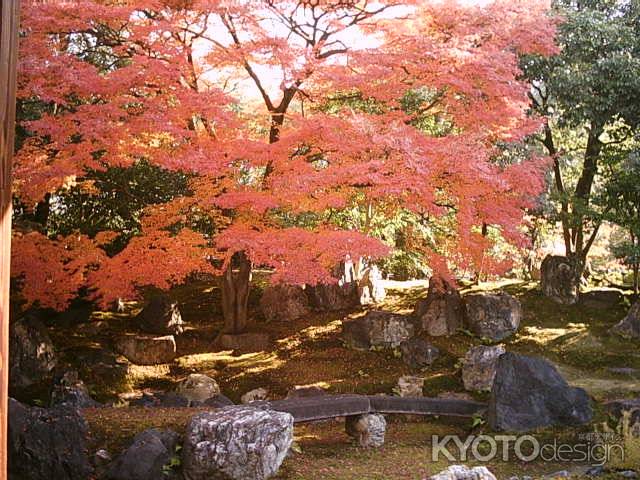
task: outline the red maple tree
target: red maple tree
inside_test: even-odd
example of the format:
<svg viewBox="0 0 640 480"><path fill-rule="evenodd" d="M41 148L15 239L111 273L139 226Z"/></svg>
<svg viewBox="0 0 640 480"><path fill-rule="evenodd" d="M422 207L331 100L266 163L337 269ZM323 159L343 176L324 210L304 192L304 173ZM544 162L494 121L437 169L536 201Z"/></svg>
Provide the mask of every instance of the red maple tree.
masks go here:
<svg viewBox="0 0 640 480"><path fill-rule="evenodd" d="M275 281L312 284L331 281L331 269L346 256L385 256L388 247L361 231L339 229L325 212L346 207L358 197L389 212L402 208L427 216L450 218L456 234L436 248L423 247L435 270L445 275L451 265L481 267L487 272L500 267L489 255L493 240L482 232L494 228L505 240L520 244L523 213L541 189L544 159L533 158L505 166L495 161L499 142L516 142L539 127L539 121L528 115L527 85L518 79L518 57L521 53L553 53L554 24L545 1L499 1L484 7L463 6L452 1L240 0L167 0L114 2L87 0L71 2L24 2L19 88L19 97L46 105L40 118L22 123L31 135L16 156L16 193L29 205L66 184L80 181L84 170L130 165L142 158L161 167L195 173L190 194L148 209L142 219L142 233L112 258L101 249L110 234L50 239L37 232L17 234L14 240L14 274L22 277L24 298L62 309L81 286L89 286L105 304L118 296L132 297L138 286L149 284L165 287L184 280L194 270L222 273L225 331L238 332L248 327L247 302L252 264L272 267ZM212 212L221 226L212 239L189 228L186 218L195 210ZM324 106L328 98L356 98L372 108L359 108L347 103L331 113ZM296 226L282 218L313 213L312 226ZM262 106L246 103L251 88ZM425 119L438 126L434 129L420 128ZM420 99L407 109L408 97ZM222 260L217 269L211 259Z"/></svg>

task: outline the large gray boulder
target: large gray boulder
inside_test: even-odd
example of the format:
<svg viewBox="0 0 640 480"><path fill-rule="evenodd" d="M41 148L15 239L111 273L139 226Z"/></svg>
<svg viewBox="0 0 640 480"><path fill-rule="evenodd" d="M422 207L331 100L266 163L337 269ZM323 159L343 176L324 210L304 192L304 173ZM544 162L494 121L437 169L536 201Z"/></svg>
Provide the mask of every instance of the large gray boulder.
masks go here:
<svg viewBox="0 0 640 480"><path fill-rule="evenodd" d="M563 256L548 255L543 261L541 265L541 287L544 295L561 304L568 305L574 304L578 301L580 280L582 276L583 266L577 259Z"/></svg>
<svg viewBox="0 0 640 480"><path fill-rule="evenodd" d="M395 314L390 312L382 311L370 311L362 317L356 319L343 322L342 328L343 340L348 346L358 349L368 349L377 347L382 348L395 348L400 347L401 343L414 337L416 330L413 319L407 316Z"/></svg>
<svg viewBox="0 0 640 480"><path fill-rule="evenodd" d="M464 357L462 371L462 378L465 389L471 391L491 391L496 373L498 358L505 353L505 349L503 345L491 346L480 345L471 348Z"/></svg>
<svg viewBox="0 0 640 480"><path fill-rule="evenodd" d="M433 277L430 281L427 297L419 301L415 308L413 315L418 321L420 328L429 335L434 336L443 336L452 335L463 326L465 310L463 301L457 289L448 282L440 277Z"/></svg>
<svg viewBox="0 0 640 480"><path fill-rule="evenodd" d="M383 446L386 432L386 421L383 415L373 413L345 417L345 429L347 434L356 440L359 446L366 448L377 448Z"/></svg>
<svg viewBox="0 0 640 480"><path fill-rule="evenodd" d="M296 285L277 284L266 287L260 300L260 307L264 317L268 321L282 320L283 321L291 321L308 315L310 311L308 299L303 288Z"/></svg>
<svg viewBox="0 0 640 480"><path fill-rule="evenodd" d="M129 334L118 337L115 341L115 346L116 350L133 363L139 365L153 365L169 363L173 361L177 355L177 349L175 339L173 335L159 336L149 335Z"/></svg>
<svg viewBox="0 0 640 480"><path fill-rule="evenodd" d="M160 335L178 335L184 332L185 323L182 319L178 304L165 294L161 294L153 297L147 305L140 312L135 319L142 331L153 334Z"/></svg>
<svg viewBox="0 0 640 480"><path fill-rule="evenodd" d="M640 301L637 301L631 308L626 317L612 328L613 332L625 338L634 339L640 338Z"/></svg>
<svg viewBox="0 0 640 480"><path fill-rule="evenodd" d="M17 321L10 323L9 340L9 352L10 356L9 367L10 388L19 390L48 381L56 365L56 357L53 345L45 327L35 316L28 314Z"/></svg>
<svg viewBox="0 0 640 480"><path fill-rule="evenodd" d="M9 463L9 478L17 480L86 480L90 478L93 470L89 461L88 450L87 424L75 408L59 407L48 409L26 406L10 398L9 403L8 459Z"/></svg>
<svg viewBox="0 0 640 480"><path fill-rule="evenodd" d="M177 433L169 429L162 429L152 428L139 433L134 439L131 445L111 463L105 476L107 480L156 480L166 478L162 468L169 463L174 453L179 437Z"/></svg>
<svg viewBox="0 0 640 480"><path fill-rule="evenodd" d="M269 478L276 474L288 452L293 439L293 416L288 413L265 410L248 406L229 406L213 412L201 413L194 416L188 424L185 436L182 461L185 480L208 480L214 478L237 480L261 480Z"/></svg>
<svg viewBox="0 0 640 480"><path fill-rule="evenodd" d="M467 325L470 331L479 336L494 341L500 341L510 336L516 332L520 324L523 314L520 302L514 297L504 292L494 293L481 292L465 295L466 317Z"/></svg>
<svg viewBox="0 0 640 480"><path fill-rule="evenodd" d="M554 425L573 426L590 422L593 416L589 397L583 389L570 387L553 364L542 358L526 356L508 352L499 357L496 373L489 404L488 417L490 427L496 430L521 432Z"/></svg>

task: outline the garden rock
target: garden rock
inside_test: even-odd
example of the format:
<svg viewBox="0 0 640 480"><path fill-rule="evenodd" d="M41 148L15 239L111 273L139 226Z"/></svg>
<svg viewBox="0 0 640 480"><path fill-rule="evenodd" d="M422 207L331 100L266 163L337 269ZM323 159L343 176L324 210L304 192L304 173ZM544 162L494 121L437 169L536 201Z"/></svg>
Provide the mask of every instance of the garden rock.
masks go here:
<svg viewBox="0 0 640 480"><path fill-rule="evenodd" d="M399 396L404 397L423 397L424 377L410 376L403 376L399 378L397 385L397 392Z"/></svg>
<svg viewBox="0 0 640 480"><path fill-rule="evenodd" d="M154 296L150 301L135 318L141 329L145 332L158 335L178 335L184 332L185 323L182 319L178 304L165 294Z"/></svg>
<svg viewBox="0 0 640 480"><path fill-rule="evenodd" d="M415 336L416 331L413 319L409 317L388 312L382 311L372 311L357 319L343 322L342 328L343 338L346 344L352 348L361 349L369 349L373 347L390 348L398 348L402 342L410 339Z"/></svg>
<svg viewBox="0 0 640 480"><path fill-rule="evenodd" d="M553 364L544 359L507 352L499 357L489 404L488 417L491 428L498 430L521 432L554 425L572 426L587 423L592 419L593 415L588 395L583 389L570 387Z"/></svg>
<svg viewBox="0 0 640 480"><path fill-rule="evenodd" d="M148 393L144 392L142 396L129 402L129 406L153 408L152 407L174 408L189 407L191 402L183 396L174 392Z"/></svg>
<svg viewBox="0 0 640 480"><path fill-rule="evenodd" d="M420 328L429 335L434 336L442 336L453 335L457 330L463 326L465 310L463 301L457 289L448 282L439 277L433 277L430 281L428 293L426 298L419 301L414 311L413 315L417 318Z"/></svg>
<svg viewBox="0 0 640 480"><path fill-rule="evenodd" d="M303 398L322 396L328 395L328 393L325 389L318 386L310 385L312 386L295 386L293 389L289 390L286 396L286 399Z"/></svg>
<svg viewBox="0 0 640 480"><path fill-rule="evenodd" d="M505 353L505 349L503 345L493 346L488 346L480 345L471 348L467 353L463 361L462 373L462 377L465 389L471 391L488 391L492 388L496 372L498 358Z"/></svg>
<svg viewBox="0 0 640 480"><path fill-rule="evenodd" d="M428 480L496 480L496 478L486 467L482 466L470 468L463 465L453 465L435 475L431 476Z"/></svg>
<svg viewBox="0 0 640 480"><path fill-rule="evenodd" d="M313 286L307 286L305 292L309 300L310 307L317 311L337 311L350 309L357 306L359 302L357 283L354 266L351 260L348 260L339 264L333 271L334 277L339 279L338 283L320 284Z"/></svg>
<svg viewBox="0 0 640 480"><path fill-rule="evenodd" d="M293 417L287 413L244 406L229 406L213 412L202 413L194 416L187 427L185 436L182 460L184 476L189 480L208 480L212 478L221 478L235 480L264 480L276 474L288 452L293 440Z"/></svg>
<svg viewBox="0 0 640 480"><path fill-rule="evenodd" d="M503 292L498 293L478 293L470 294L465 296L466 311L466 319L469 330L480 337L487 338L493 341L500 341L510 336L517 331L523 315L520 302L512 296Z"/></svg>
<svg viewBox="0 0 640 480"><path fill-rule="evenodd" d="M9 476L13 479L46 480L85 480L91 477L92 471L87 448L87 424L75 408L59 407L48 409L26 406L13 399L9 399L9 423L8 442Z"/></svg>
<svg viewBox="0 0 640 480"><path fill-rule="evenodd" d="M604 410L618 422L620 422L623 417L624 412L628 412L629 418L631 424L640 423L640 398L633 399L623 399L610 401L604 404Z"/></svg>
<svg viewBox="0 0 640 480"><path fill-rule="evenodd" d="M582 274L582 269L580 263L576 259L560 256L548 255L543 261L541 265L541 287L544 295L561 304L567 305L571 305L576 303L578 299L580 279Z"/></svg>
<svg viewBox="0 0 640 480"><path fill-rule="evenodd" d="M276 284L269 286L265 289L260 301L260 307L264 317L268 321L282 320L283 321L292 321L308 315L310 311L308 299L302 287L295 285Z"/></svg>
<svg viewBox="0 0 640 480"><path fill-rule="evenodd" d="M21 389L33 386L49 379L56 365L56 358L53 345L45 327L35 316L28 314L19 320L10 324L9 341L10 363L9 368L10 388L15 389Z"/></svg>
<svg viewBox="0 0 640 480"><path fill-rule="evenodd" d="M348 435L355 439L359 446L366 448L375 448L382 447L384 443L386 428L386 421L383 415L379 414L363 414L359 415L349 416L345 418L345 429Z"/></svg>
<svg viewBox="0 0 640 480"><path fill-rule="evenodd" d="M579 294L579 304L587 308L602 310L612 308L620 304L624 299L624 295L620 290L614 289L605 289L601 290L595 290Z"/></svg>
<svg viewBox="0 0 640 480"><path fill-rule="evenodd" d="M206 400L202 402L202 406L207 406L217 408L221 408L227 406L234 405L234 402L224 395L220 394Z"/></svg>
<svg viewBox="0 0 640 480"><path fill-rule="evenodd" d="M415 337L401 343L400 347L404 363L414 370L418 370L430 366L438 358L440 353L438 348L421 338Z"/></svg>
<svg viewBox="0 0 640 480"><path fill-rule="evenodd" d="M109 467L106 474L107 480L156 480L164 477L163 467L169 463L178 442L179 437L177 433L169 429L162 429L152 428L139 433L134 439L131 445L121 454L115 460Z"/></svg>
<svg viewBox="0 0 640 480"><path fill-rule="evenodd" d="M203 402L210 398L220 395L220 387L214 379L204 374L191 374L180 383L177 389L177 393L185 398L189 401L190 405L199 402Z"/></svg>
<svg viewBox="0 0 640 480"><path fill-rule="evenodd" d="M217 340L219 348L223 350L231 350L244 353L264 351L269 349L271 345L269 336L267 333L257 332L249 332L241 334L223 334L219 336Z"/></svg>
<svg viewBox="0 0 640 480"><path fill-rule="evenodd" d="M174 336L170 335L158 337L151 335L123 335L116 340L115 344L116 350L133 363L139 365L153 365L169 363L173 361L176 357L176 344Z"/></svg>
<svg viewBox="0 0 640 480"><path fill-rule="evenodd" d="M629 312L625 318L613 327L612 331L617 334L625 338L632 339L636 339L640 338L640 301L637 301L631 308Z"/></svg>
<svg viewBox="0 0 640 480"><path fill-rule="evenodd" d="M241 404L248 404L254 402L260 401L264 401L268 399L269 393L267 389L263 388L258 388L250 391L241 396Z"/></svg>
<svg viewBox="0 0 640 480"><path fill-rule="evenodd" d="M78 375L78 371L66 371L58 381L54 383L51 395L51 406L68 406L78 408L94 408L102 405L93 399L90 395L87 388Z"/></svg>

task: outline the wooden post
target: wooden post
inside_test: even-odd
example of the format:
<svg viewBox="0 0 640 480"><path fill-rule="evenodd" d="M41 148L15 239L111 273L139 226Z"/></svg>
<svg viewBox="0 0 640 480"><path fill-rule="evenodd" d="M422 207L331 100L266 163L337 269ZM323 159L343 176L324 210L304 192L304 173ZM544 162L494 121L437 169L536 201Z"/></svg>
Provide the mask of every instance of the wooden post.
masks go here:
<svg viewBox="0 0 640 480"><path fill-rule="evenodd" d="M18 40L18 22L19 0L2 0L0 8L0 480L7 480L7 431L8 417L7 413L9 361L8 342L9 320L10 251L11 243L11 170L14 147L16 95L16 71Z"/></svg>

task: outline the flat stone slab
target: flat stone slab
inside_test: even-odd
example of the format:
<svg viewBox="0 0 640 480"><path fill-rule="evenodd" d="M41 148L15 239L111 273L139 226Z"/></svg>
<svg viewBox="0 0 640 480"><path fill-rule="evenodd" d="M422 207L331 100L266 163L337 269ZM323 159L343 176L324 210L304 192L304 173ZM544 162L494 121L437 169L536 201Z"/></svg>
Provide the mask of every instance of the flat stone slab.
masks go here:
<svg viewBox="0 0 640 480"><path fill-rule="evenodd" d="M419 398L406 398L386 395L372 396L345 394L289 399L267 402L257 402L252 405L289 413L293 416L295 423L300 423L372 413L404 414L467 417L471 417L486 412L487 404L480 402L459 399Z"/></svg>

